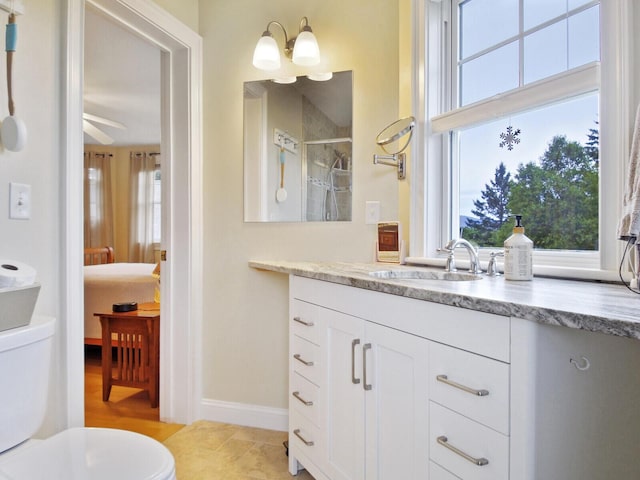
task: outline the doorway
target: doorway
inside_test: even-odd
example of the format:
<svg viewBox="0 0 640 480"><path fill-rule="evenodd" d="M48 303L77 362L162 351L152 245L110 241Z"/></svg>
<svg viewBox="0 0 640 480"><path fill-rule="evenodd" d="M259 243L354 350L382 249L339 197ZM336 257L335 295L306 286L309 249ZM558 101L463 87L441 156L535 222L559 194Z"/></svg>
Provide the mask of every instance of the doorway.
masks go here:
<svg viewBox="0 0 640 480"><path fill-rule="evenodd" d="M62 353L67 379L65 393L67 427L84 425L83 324L79 320L83 318L82 233L82 125L83 91L81 77L76 72L82 72L83 27L85 5L89 6L135 34L147 39L161 50L162 116L162 150L164 157L163 178L171 182L172 188L162 200L167 207L166 220L163 225L163 249L168 252L162 275L162 316L168 320L161 322L160 395L160 419L167 422L190 423L198 417L201 394L199 335L202 317L202 233L201 70L201 38L148 0L68 0L66 16L67 38L66 49L65 110L66 135L63 139L64 180L63 193L65 223L61 264L64 282L61 315L66 320L63 341L66 346Z"/></svg>
<svg viewBox="0 0 640 480"><path fill-rule="evenodd" d="M153 275L156 265L160 261L162 209L161 153L160 66L161 51L157 46L129 31L88 5L85 9L83 122L84 134L85 229L84 236L85 247L111 246L112 260L84 266L85 425L91 427L117 427L164 439L164 435L156 436L172 424L159 424L159 407L151 405L149 390L115 385L112 389L107 403L103 401L101 357L102 349L100 322L94 312L110 312L113 304L136 301L143 310L155 307L156 280ZM130 372L132 376L148 374L149 370L145 368ZM140 349L126 350L138 356Z"/></svg>

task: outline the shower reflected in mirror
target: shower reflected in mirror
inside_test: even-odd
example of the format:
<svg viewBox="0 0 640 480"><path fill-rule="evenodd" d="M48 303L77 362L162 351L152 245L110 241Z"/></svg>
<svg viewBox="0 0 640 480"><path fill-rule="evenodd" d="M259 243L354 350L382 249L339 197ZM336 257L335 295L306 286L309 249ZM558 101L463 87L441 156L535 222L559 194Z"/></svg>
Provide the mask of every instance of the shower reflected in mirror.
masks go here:
<svg viewBox="0 0 640 480"><path fill-rule="evenodd" d="M314 81L305 76L298 77L294 83L283 84L268 80L244 83L244 221L251 222L350 221L352 208L352 182L353 178L352 141L352 71L336 72L328 81Z"/></svg>

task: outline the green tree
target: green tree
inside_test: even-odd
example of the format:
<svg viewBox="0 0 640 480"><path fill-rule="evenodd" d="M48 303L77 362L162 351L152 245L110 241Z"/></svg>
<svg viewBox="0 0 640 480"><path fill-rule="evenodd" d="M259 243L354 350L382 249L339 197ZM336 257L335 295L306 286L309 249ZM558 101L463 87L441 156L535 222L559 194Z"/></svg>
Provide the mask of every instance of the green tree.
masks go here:
<svg viewBox="0 0 640 480"><path fill-rule="evenodd" d="M519 166L511 192L508 207L510 211L522 215L527 234L534 242L536 248L550 249L593 250L598 248L598 158L597 151L598 137L597 130L591 129L589 137L590 144L586 147L574 141L568 141L564 135L554 136L538 165L531 162ZM510 226L504 226L500 236L507 234L510 230Z"/></svg>
<svg viewBox="0 0 640 480"><path fill-rule="evenodd" d="M481 199L474 200L474 208L471 213L476 217L469 220L463 234L464 238L475 242L480 246L501 246L502 242L496 236L496 234L509 217L508 203L510 196L510 190L512 182L511 175L506 169L505 165L501 162L495 171L494 177L489 184L485 184L485 188L481 193Z"/></svg>

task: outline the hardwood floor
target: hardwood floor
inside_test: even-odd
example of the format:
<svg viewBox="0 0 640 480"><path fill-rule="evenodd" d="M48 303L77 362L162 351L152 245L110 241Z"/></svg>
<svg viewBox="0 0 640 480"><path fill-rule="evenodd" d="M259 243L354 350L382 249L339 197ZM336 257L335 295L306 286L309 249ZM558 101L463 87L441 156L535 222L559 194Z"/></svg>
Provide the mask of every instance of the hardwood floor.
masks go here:
<svg viewBox="0 0 640 480"><path fill-rule="evenodd" d="M113 386L108 403L102 401L101 350L99 346L85 346L85 425L89 427L103 427L116 428L133 431L147 435L162 442L185 425L164 423L159 421L159 408L151 408L148 393L139 389L117 386Z"/></svg>

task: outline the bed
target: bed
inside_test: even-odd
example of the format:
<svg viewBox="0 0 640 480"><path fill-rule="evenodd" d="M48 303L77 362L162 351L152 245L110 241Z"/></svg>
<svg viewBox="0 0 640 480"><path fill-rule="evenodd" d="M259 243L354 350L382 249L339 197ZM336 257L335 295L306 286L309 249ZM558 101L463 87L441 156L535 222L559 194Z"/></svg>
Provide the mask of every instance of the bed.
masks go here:
<svg viewBox="0 0 640 480"><path fill-rule="evenodd" d="M149 263L117 263L113 261L113 250L107 247L103 249L85 249L84 281L84 328L85 344L96 345L101 345L101 333L100 320L93 314L100 312L111 312L113 303L126 302L135 302L139 304L154 301L154 293L157 280L152 274L156 264ZM101 258L104 263L94 263L96 258ZM96 252L96 250L103 250L103 252Z"/></svg>

